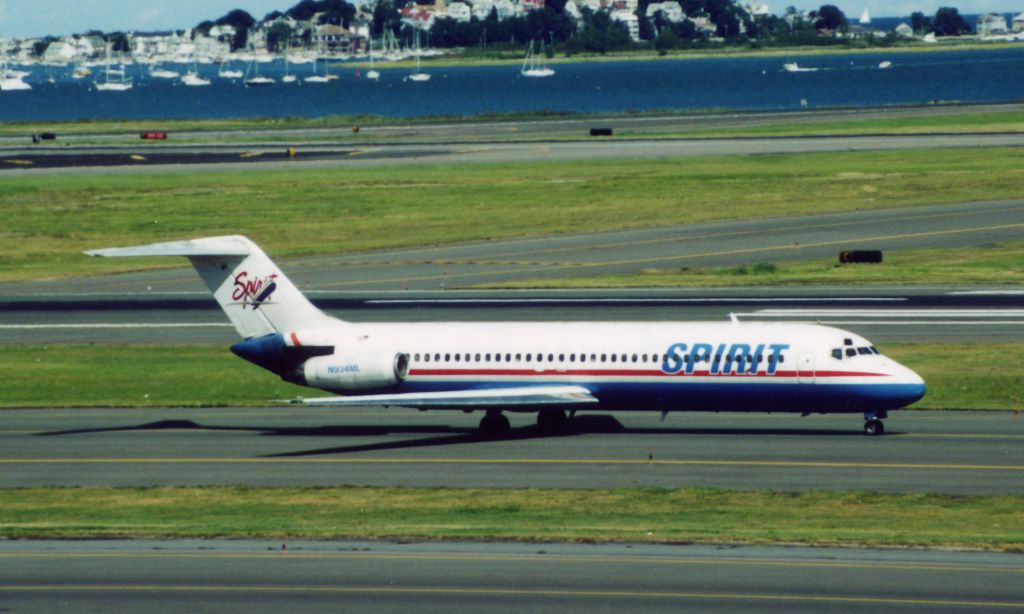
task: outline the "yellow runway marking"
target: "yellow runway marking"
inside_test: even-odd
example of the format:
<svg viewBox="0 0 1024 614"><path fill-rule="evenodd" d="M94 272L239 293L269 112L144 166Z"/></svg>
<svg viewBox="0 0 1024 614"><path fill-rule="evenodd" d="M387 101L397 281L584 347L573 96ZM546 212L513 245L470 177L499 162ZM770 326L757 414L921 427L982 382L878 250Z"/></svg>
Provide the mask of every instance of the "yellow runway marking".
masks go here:
<svg viewBox="0 0 1024 614"><path fill-rule="evenodd" d="M223 592L278 594L302 593L307 594L444 595L473 595L519 597L631 598L694 600L724 600L864 604L896 606L904 605L982 608L980 607L1024 608L1024 602L878 597L707 592L645 591L585 590L559 589L459 588L429 587L407 588L387 586L345 587L319 586L191 585L10 585L0 587L0 592L190 592L214 593Z"/></svg>
<svg viewBox="0 0 1024 614"><path fill-rule="evenodd" d="M357 552L282 552L275 550L252 552L55 552L0 552L0 559L83 559L96 558L119 559L199 558L206 559L263 559L290 558L327 560L340 559L364 559L393 561L528 562L658 565L703 566L707 565L757 567L849 569L907 571L968 572L1024 574L1024 567L1003 565L923 564L907 562L889 563L875 561L859 562L843 562L831 560L793 561L778 559L727 559L696 557L657 557L524 554L520 555L500 555L441 553L379 553Z"/></svg>
<svg viewBox="0 0 1024 614"><path fill-rule="evenodd" d="M334 464L466 464L489 465L612 465L773 467L802 468L887 469L990 471L1024 471L1024 466L1018 465L930 464L896 463L879 463L792 461L697 460L593 459L507 459L453 458L329 458L287 457L255 458L182 458L10 458L0 459L0 464L191 464Z"/></svg>

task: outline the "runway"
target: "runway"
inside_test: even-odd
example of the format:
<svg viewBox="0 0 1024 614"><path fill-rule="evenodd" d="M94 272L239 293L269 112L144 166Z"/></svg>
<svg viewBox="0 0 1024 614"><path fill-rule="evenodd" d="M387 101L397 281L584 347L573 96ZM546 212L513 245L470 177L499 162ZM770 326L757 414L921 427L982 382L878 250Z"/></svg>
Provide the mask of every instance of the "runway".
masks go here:
<svg viewBox="0 0 1024 614"><path fill-rule="evenodd" d="M19 612L60 611L72 604L76 611L221 612L300 611L451 612L679 611L683 609L718 612L862 611L884 609L894 611L956 611L1011 610L1024 608L1021 556L998 553L754 547L721 548L701 546L429 543L397 544L382 542L288 542L286 551L281 541L0 542L0 607Z"/></svg>
<svg viewBox="0 0 1024 614"><path fill-rule="evenodd" d="M0 488L61 486L243 485L248 486L322 486L347 484L409 487L580 488L653 487L676 488L703 486L740 490L861 490L900 493L921 492L967 495L1019 494L1024 471L1024 419L1009 412L893 412L887 422L886 436L874 438L861 435L862 416L811 416L744 414L671 414L662 423L657 413L580 414L568 435L548 436L535 429L533 414L511 414L512 435L500 440L482 440L475 431L480 414L367 409L333 410L280 406L270 408L9 410L0 413Z"/></svg>
<svg viewBox="0 0 1024 614"><path fill-rule="evenodd" d="M663 612L695 607L703 611L791 611L796 607L818 611L861 611L867 607L926 611L1024 607L1019 556L995 554L784 548L743 548L530 544L421 544L292 542L284 553L280 543L206 541L104 543L26 542L0 543L0 603L17 611L52 611L73 602L78 611L145 609L149 611L240 611L301 610L448 611L595 611L634 609Z"/></svg>

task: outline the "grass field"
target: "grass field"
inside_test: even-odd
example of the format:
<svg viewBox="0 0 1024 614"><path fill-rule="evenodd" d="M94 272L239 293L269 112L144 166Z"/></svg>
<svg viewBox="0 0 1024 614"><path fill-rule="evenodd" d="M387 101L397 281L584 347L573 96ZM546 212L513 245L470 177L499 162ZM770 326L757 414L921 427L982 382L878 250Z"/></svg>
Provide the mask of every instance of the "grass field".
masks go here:
<svg viewBox="0 0 1024 614"><path fill-rule="evenodd" d="M868 285L951 285L1020 284L1024 281L1024 242L1013 241L970 248L933 249L885 252L882 264L839 264L837 255L826 259L806 261L755 262L740 266L708 268L647 269L634 275L594 276L590 277L582 275L553 279L522 280L499 284L484 284L469 286L477 288L598 288L663 287L784 286L821 285L837 286Z"/></svg>
<svg viewBox="0 0 1024 614"><path fill-rule="evenodd" d="M232 355L226 347L182 346L63 345L59 346L0 346L0 372L5 375L0 387L0 408L51 407L137 407L262 406L273 400L325 394L283 382L279 378ZM1019 409L1024 390L1024 342L944 344L936 343L882 345L882 351L921 374L928 386L928 395L913 407L925 409Z"/></svg>
<svg viewBox="0 0 1024 614"><path fill-rule="evenodd" d="M732 492L707 488L674 490L655 489L579 490L499 489L418 489L355 487L254 489L237 487L163 488L139 489L85 488L81 489L37 488L0 491L0 538L171 538L204 537L265 538L449 539L612 542L797 544L967 548L1020 552L1024 547L1024 496L956 497L933 495L889 495L860 492L838 493Z"/></svg>
<svg viewBox="0 0 1024 614"><path fill-rule="evenodd" d="M82 249L239 232L251 236L275 258L482 239L580 231L584 219L588 230L895 207L1024 196L1024 149L999 149L883 152L642 160L576 163L433 166L367 169L108 175L0 178L0 213L7 222L0 234L0 282L109 272L161 264L118 259L96 260L81 256Z"/></svg>

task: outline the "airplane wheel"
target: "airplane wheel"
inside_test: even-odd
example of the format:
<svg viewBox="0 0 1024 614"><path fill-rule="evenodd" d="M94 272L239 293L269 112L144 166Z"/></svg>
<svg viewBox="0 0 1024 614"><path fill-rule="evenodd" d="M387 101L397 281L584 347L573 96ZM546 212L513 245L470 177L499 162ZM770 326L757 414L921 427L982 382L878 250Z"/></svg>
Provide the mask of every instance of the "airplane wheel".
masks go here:
<svg viewBox="0 0 1024 614"><path fill-rule="evenodd" d="M881 420L874 419L866 421L864 428L864 434L871 436L883 435L885 429L884 424Z"/></svg>
<svg viewBox="0 0 1024 614"><path fill-rule="evenodd" d="M564 411L560 410L551 410L547 411L538 411L537 424L540 429L546 432L560 432L565 430L567 425L568 419Z"/></svg>
<svg viewBox="0 0 1024 614"><path fill-rule="evenodd" d="M508 418L501 413L494 413L488 412L481 420L479 424L479 430L482 435L489 437L501 436L507 434L510 430L510 424Z"/></svg>

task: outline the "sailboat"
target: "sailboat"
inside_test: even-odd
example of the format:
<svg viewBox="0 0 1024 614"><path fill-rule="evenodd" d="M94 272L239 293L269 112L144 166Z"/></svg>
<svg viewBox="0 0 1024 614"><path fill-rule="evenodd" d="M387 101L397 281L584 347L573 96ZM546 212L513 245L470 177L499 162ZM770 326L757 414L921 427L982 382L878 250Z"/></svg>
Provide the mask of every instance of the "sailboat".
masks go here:
<svg viewBox="0 0 1024 614"><path fill-rule="evenodd" d="M554 75L556 71L546 66L543 62L537 63L537 54L534 53L534 41L531 40L527 50L523 65L520 74L525 77L549 77ZM543 54L543 42L541 45L541 54Z"/></svg>
<svg viewBox="0 0 1024 614"><path fill-rule="evenodd" d="M164 67L160 62L154 65L151 65L149 72L150 76L154 78L171 79L179 78L180 74L178 71L170 70Z"/></svg>
<svg viewBox="0 0 1024 614"><path fill-rule="evenodd" d="M260 75L258 68L258 61L253 59L247 69L244 81L245 86L250 87L274 85L275 81L274 79Z"/></svg>
<svg viewBox="0 0 1024 614"><path fill-rule="evenodd" d="M185 75L181 76L181 81L188 86L207 86L211 83L210 79L200 76L198 72L198 64L193 61Z"/></svg>
<svg viewBox="0 0 1024 614"><path fill-rule="evenodd" d="M110 50L108 46L104 76L104 83L96 82L95 87L97 91L125 91L133 88L132 80L126 77L126 73L125 66L123 62L119 64L118 68L111 68Z"/></svg>
<svg viewBox="0 0 1024 614"><path fill-rule="evenodd" d="M868 8L865 8L862 13L859 19L859 25L867 25L871 23L871 19Z"/></svg>
<svg viewBox="0 0 1024 614"><path fill-rule="evenodd" d="M373 68L373 40L371 35L368 39L369 43L369 69L366 73L365 78L372 80L379 80L380 76L380 72Z"/></svg>
<svg viewBox="0 0 1024 614"><path fill-rule="evenodd" d="M224 78L235 79L242 78L243 74L240 70L234 69L230 69L228 66L230 61L226 60L220 63L218 73L218 77Z"/></svg>
<svg viewBox="0 0 1024 614"><path fill-rule="evenodd" d="M424 82L430 80L431 74L422 72L421 67L421 53L419 41L419 31L418 27L415 31L414 52L416 59L416 71L408 76L408 79L415 82Z"/></svg>

